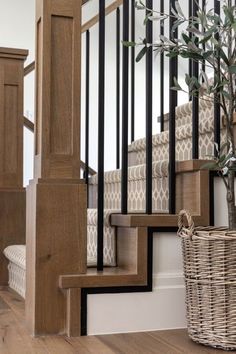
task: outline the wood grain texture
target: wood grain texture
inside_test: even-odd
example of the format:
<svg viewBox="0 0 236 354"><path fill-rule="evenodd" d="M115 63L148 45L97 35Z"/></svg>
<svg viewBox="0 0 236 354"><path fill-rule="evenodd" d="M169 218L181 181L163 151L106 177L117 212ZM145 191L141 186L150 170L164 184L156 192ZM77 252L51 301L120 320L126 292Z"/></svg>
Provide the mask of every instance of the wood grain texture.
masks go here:
<svg viewBox="0 0 236 354"><path fill-rule="evenodd" d="M140 214L135 214L124 215L120 214L115 214L111 215L111 222L112 226L127 227L178 227L178 214L174 215L164 214L151 214L153 215ZM195 225L200 225L204 226L208 225L208 221L205 216L193 215L193 218Z"/></svg>
<svg viewBox="0 0 236 354"><path fill-rule="evenodd" d="M81 332L81 315L80 317L81 311L81 291L80 287L75 289L69 289L66 291L67 301L66 323L66 333L68 337L76 337L80 336Z"/></svg>
<svg viewBox="0 0 236 354"><path fill-rule="evenodd" d="M123 286L146 285L146 281L136 273L118 268L106 269L102 272L92 271L88 270L86 274L68 275L61 275L59 279L59 285L62 289L77 288L84 288L89 287L93 288L100 287L108 287Z"/></svg>
<svg viewBox="0 0 236 354"><path fill-rule="evenodd" d="M80 178L80 95L81 49L81 0L73 0L69 1L65 0L38 0L36 4L36 37L37 47L36 54L36 146L35 177L48 179L49 178Z"/></svg>
<svg viewBox="0 0 236 354"><path fill-rule="evenodd" d="M33 134L34 132L34 123L31 121L26 117L22 118L24 119L24 127L25 127L31 131Z"/></svg>
<svg viewBox="0 0 236 354"><path fill-rule="evenodd" d="M27 76L28 75L35 70L35 62L33 62L31 63L24 68L24 76Z"/></svg>
<svg viewBox="0 0 236 354"><path fill-rule="evenodd" d="M74 293L79 291L72 292L68 300L63 292L59 288L58 284L59 274L78 274L86 272L86 256L87 242L86 238L87 216L87 199L86 186L80 179L80 64L81 50L80 46L81 6L81 0L36 0L36 133L35 156L35 170L34 179L27 188L27 226L26 233L27 237L26 256L27 271L26 294L26 316L28 327L33 335L66 333L66 310L68 309L72 324L77 331L78 327L73 318L71 308L77 304Z"/></svg>
<svg viewBox="0 0 236 354"><path fill-rule="evenodd" d="M58 181L58 183L42 183L32 182L27 189L27 204L26 257L27 274L26 291L26 313L28 325L33 334L53 334L65 332L65 326L66 300L64 295L60 290L58 286L59 275L64 274L77 274L86 272L86 249L87 245L86 238L86 186L83 184L72 184Z"/></svg>
<svg viewBox="0 0 236 354"><path fill-rule="evenodd" d="M0 288L1 307L0 308L0 354L74 354L78 353L85 354L191 354L208 354L229 353L224 351L196 344L189 339L185 329L139 333L119 334L71 338L60 336L50 336L37 338L33 338L28 332L25 326L24 307L24 302L18 295L13 292L9 292L6 288Z"/></svg>
<svg viewBox="0 0 236 354"><path fill-rule="evenodd" d="M147 235L147 227L142 227L140 228L118 228L117 241L117 262L118 266L115 268L104 268L103 272L100 272L93 268L87 269L86 274L77 274L73 275L69 274L60 276L59 281L59 286L63 289L75 288L98 287L130 286L133 285L147 285L147 254L148 250L147 243L148 242Z"/></svg>
<svg viewBox="0 0 236 354"><path fill-rule="evenodd" d="M7 48L0 48L0 188L23 188L23 65L28 53L27 51Z"/></svg>
<svg viewBox="0 0 236 354"><path fill-rule="evenodd" d="M3 254L3 250L9 245L25 243L25 191L23 187L23 68L24 62L28 54L26 50L7 48L0 48L0 236L0 285L7 284L8 280L8 272L7 267L8 263Z"/></svg>

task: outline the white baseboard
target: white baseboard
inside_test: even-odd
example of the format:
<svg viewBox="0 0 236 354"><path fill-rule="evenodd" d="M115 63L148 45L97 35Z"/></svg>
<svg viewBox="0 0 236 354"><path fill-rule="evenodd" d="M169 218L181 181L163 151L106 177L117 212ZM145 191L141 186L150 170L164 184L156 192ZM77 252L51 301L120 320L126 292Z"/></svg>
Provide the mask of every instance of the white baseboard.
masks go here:
<svg viewBox="0 0 236 354"><path fill-rule="evenodd" d="M184 289L184 277L182 272L174 273L166 273L162 272L153 275L153 290L164 289L179 288L183 287Z"/></svg>
<svg viewBox="0 0 236 354"><path fill-rule="evenodd" d="M184 328L186 327L185 314L185 290L183 277L182 273L159 273L154 275L153 284L153 293L112 294L88 295L88 335L102 334L122 333L157 330Z"/></svg>

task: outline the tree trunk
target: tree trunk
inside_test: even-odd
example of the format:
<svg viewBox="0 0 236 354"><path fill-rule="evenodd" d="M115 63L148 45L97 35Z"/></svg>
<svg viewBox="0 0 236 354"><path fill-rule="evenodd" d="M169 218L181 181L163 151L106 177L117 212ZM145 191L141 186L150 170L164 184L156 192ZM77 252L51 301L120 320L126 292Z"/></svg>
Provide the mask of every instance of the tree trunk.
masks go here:
<svg viewBox="0 0 236 354"><path fill-rule="evenodd" d="M229 187L227 191L227 195L228 211L228 215L229 229L232 230L236 230L236 214L235 197L234 186L235 172L233 171L229 171L228 175L228 179Z"/></svg>

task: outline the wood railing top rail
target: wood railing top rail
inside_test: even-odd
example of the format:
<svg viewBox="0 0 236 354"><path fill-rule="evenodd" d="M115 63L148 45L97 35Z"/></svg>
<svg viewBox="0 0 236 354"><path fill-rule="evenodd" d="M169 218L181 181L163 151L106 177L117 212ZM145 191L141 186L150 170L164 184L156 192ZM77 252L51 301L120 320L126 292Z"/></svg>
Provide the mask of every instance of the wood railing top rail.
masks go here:
<svg viewBox="0 0 236 354"><path fill-rule="evenodd" d="M24 117L24 126L32 132L34 132L34 123L31 121L26 117ZM90 167L89 168L89 173L91 176L96 174L97 172L93 169ZM80 163L81 169L85 170L86 166L86 164L82 161L80 161Z"/></svg>
<svg viewBox="0 0 236 354"><path fill-rule="evenodd" d="M34 132L34 123L31 121L26 117L24 117L24 126L32 132Z"/></svg>
<svg viewBox="0 0 236 354"><path fill-rule="evenodd" d="M83 25L82 26L82 33L86 32L88 30L99 22L99 15L96 15L88 21ZM118 8L119 6L123 4L123 0L115 0L111 5L107 6L105 10L105 14L108 15Z"/></svg>
<svg viewBox="0 0 236 354"><path fill-rule="evenodd" d="M96 15L88 21L83 25L82 26L82 33L86 32L88 30L99 22L99 15ZM105 11L106 15L108 15L118 8L119 6L123 4L123 0L117 0L107 7ZM35 62L33 62L31 63L25 67L24 72L24 76L26 76L32 72L35 68ZM84 0L83 3L84 4L90 0Z"/></svg>
<svg viewBox="0 0 236 354"><path fill-rule="evenodd" d="M92 176L96 174L97 172L90 167L87 169L89 170L89 174ZM81 169L85 170L86 166L86 164L82 161L80 161L80 163Z"/></svg>
<svg viewBox="0 0 236 354"><path fill-rule="evenodd" d="M32 72L35 68L35 62L33 62L31 63L24 68L24 76L26 76Z"/></svg>

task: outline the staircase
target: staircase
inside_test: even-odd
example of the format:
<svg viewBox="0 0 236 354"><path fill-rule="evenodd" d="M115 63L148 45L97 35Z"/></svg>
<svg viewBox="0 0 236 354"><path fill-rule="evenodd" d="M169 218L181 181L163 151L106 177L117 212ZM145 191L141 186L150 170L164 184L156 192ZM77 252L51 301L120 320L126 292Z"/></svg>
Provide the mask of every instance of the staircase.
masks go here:
<svg viewBox="0 0 236 354"><path fill-rule="evenodd" d="M214 155L215 125L215 110L213 103L205 101L204 96L198 100L199 108L197 132L199 151L197 158L193 158L193 136L197 133L193 121L194 112L192 101L177 107L170 105L170 113L160 117L164 131L155 135L150 134L153 116L147 120L147 136L128 144L126 120L126 99L124 94L122 136L122 168L104 172L104 133L101 128L105 122L102 107L104 103L104 86L99 86L99 127L100 131L98 172L93 171L89 166L88 146L89 138L89 109L86 110L85 164L80 162L79 139L76 133L81 127L74 117L79 116L80 106L70 102L80 102L80 85L73 80L74 65L78 65L81 54L79 44L81 33L86 31L87 49L89 49L89 29L99 23L100 44L104 39L104 29L105 15L116 10L117 30L120 25L120 9L122 1L116 1L105 10L104 2L100 1L100 13L81 28L80 23L81 8L75 0L65 5L64 0L53 1L50 9L46 7L47 0L38 0L37 16L38 36L42 35L40 25L44 29L44 36L37 39L38 43L36 64L25 71L26 75L36 67L37 87L37 126L28 125L36 132L35 178L27 189L27 235L26 246L9 244L3 252L9 261L9 286L26 299L27 322L32 334L66 333L69 337L86 334L86 297L88 293L147 291L152 291L152 236L154 231L177 230L177 214L183 208L190 210L197 226L210 224L210 204L209 171L201 169L208 155ZM66 19L68 15L75 21L77 30L73 36L68 36L72 28ZM129 2L124 0L124 36L130 24L125 22ZM62 45L68 45L68 39L76 50L68 56ZM55 97L46 77L49 71L52 78ZM58 55L52 56L51 51L61 55L66 65L58 64ZM123 67L123 86L127 84L128 73L124 71L125 57ZM80 179L78 165L85 170L84 181ZM63 83L64 97L57 89L59 83ZM220 133L222 142L226 138L223 125ZM53 24L52 35L47 26L49 19ZM72 113L68 123L65 107ZM120 43L119 31L117 31L117 49ZM100 51L100 62L104 55L102 45ZM53 96L48 104L48 91ZM88 205L86 205L86 186L88 194ZM86 86L87 100L90 86ZM173 126L176 136L173 142ZM101 83L104 78L100 69ZM117 97L117 108L121 104ZM118 64L117 75L121 74ZM128 48L121 48L127 54ZM47 43L52 43L49 51ZM86 70L89 75L88 60ZM117 150L118 156L120 151L119 143ZM117 118L119 132L121 127Z"/></svg>

